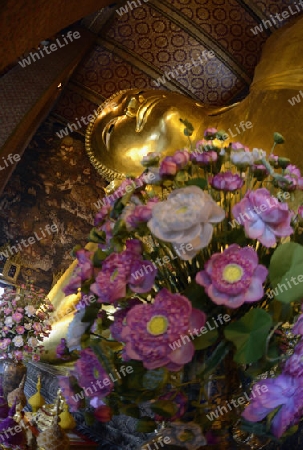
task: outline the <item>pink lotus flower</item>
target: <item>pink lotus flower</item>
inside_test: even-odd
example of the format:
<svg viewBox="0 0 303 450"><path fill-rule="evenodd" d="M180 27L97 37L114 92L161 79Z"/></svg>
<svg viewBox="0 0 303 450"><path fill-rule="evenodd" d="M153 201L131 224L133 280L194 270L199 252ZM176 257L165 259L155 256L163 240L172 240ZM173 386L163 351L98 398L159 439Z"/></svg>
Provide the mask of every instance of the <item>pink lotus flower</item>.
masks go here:
<svg viewBox="0 0 303 450"><path fill-rule="evenodd" d="M154 206L159 200L155 198L148 201L146 205L140 205L135 207L127 216L125 220L128 227L132 229L136 229L139 225L141 223L147 222L151 219L152 215L152 210Z"/></svg>
<svg viewBox="0 0 303 450"><path fill-rule="evenodd" d="M229 171L227 172L221 172L216 175L212 178L210 183L212 187L218 190L230 191L234 191L241 188L243 185L243 179L237 174L233 174L233 173Z"/></svg>
<svg viewBox="0 0 303 450"><path fill-rule="evenodd" d="M178 169L182 169L185 168L188 163L190 159L190 153L186 150L177 150L172 157L173 162L176 164Z"/></svg>
<svg viewBox="0 0 303 450"><path fill-rule="evenodd" d="M210 127L208 128L204 131L204 135L205 139L214 139L216 137L216 133L219 131L217 129L213 127Z"/></svg>
<svg viewBox="0 0 303 450"><path fill-rule="evenodd" d="M242 248L236 244L232 244L222 253L214 253L204 266L205 270L198 272L196 276L196 282L204 287L207 294L213 302L219 305L224 305L230 308L237 308L245 302L254 302L260 300L264 295L263 284L269 272L265 266L258 264L258 257L256 252L250 247Z"/></svg>
<svg viewBox="0 0 303 450"><path fill-rule="evenodd" d="M298 207L298 212L297 212L300 218L303 218L303 205L302 205Z"/></svg>
<svg viewBox="0 0 303 450"><path fill-rule="evenodd" d="M172 176L176 175L178 167L171 156L166 156L161 163L160 168L160 175L163 176Z"/></svg>
<svg viewBox="0 0 303 450"><path fill-rule="evenodd" d="M141 163L144 167L156 166L158 164L161 157L161 153L159 152L149 152L147 155L143 156Z"/></svg>
<svg viewBox="0 0 303 450"><path fill-rule="evenodd" d="M287 203L281 203L276 199L271 197L270 192L264 188L253 191L249 191L242 200L233 207L232 212L237 221L244 224L245 232L248 237L252 239L257 239L266 247L271 247L275 245L277 241L277 238L289 236L294 232L290 224L292 214L289 210Z"/></svg>
<svg viewBox="0 0 303 450"><path fill-rule="evenodd" d="M245 152L249 151L248 147L247 147L241 143L239 142L235 142L231 143L231 147L230 145L232 151L236 152L245 151Z"/></svg>
<svg viewBox="0 0 303 450"><path fill-rule="evenodd" d="M190 157L192 162L202 166L208 165L212 163L212 162L216 162L218 158L218 155L216 151L205 151L201 152L195 151L191 153Z"/></svg>
<svg viewBox="0 0 303 450"><path fill-rule="evenodd" d="M191 361L195 351L194 345L191 341L187 342L179 348L175 349L175 341L179 341L180 335L188 334L192 330L200 328L205 325L206 316L202 311L192 308L191 304L187 298L179 294L173 294L166 289L162 289L155 297L154 303L148 304L136 305L127 313L125 326L122 328L121 337L126 343L124 350L124 359L131 359L140 360L147 369L151 370L161 367L165 367L169 370L176 371L180 370L184 364Z"/></svg>

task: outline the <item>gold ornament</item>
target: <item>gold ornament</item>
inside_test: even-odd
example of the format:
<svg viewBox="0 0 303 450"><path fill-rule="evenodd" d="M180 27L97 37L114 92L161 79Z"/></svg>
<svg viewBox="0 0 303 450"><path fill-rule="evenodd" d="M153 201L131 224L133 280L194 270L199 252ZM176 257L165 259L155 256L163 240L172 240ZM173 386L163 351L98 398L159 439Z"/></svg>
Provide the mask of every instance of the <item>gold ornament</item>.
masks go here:
<svg viewBox="0 0 303 450"><path fill-rule="evenodd" d="M64 431L63 431L59 425L59 411L60 399L58 395L56 406L56 415L53 424L47 429L41 432L37 438L37 444L41 450L69 450L70 446L70 442L68 437Z"/></svg>
<svg viewBox="0 0 303 450"><path fill-rule="evenodd" d="M36 387L37 391L34 395L29 398L28 402L32 408L33 413L37 412L37 410L45 404L45 400L43 396L42 396L40 392L41 388L41 378L39 374Z"/></svg>
<svg viewBox="0 0 303 450"><path fill-rule="evenodd" d="M10 407L14 404L16 399L17 399L18 403L21 404L22 408L26 406L27 402L26 395L25 397L24 390L25 380L26 376L24 375L20 384L19 387L14 390L10 393L8 394L7 398L8 406Z"/></svg>
<svg viewBox="0 0 303 450"><path fill-rule="evenodd" d="M75 428L76 427L76 423L74 417L70 414L68 405L67 404L65 400L64 399L63 411L59 416L60 420L59 425L60 423L60 427L64 430L71 430Z"/></svg>

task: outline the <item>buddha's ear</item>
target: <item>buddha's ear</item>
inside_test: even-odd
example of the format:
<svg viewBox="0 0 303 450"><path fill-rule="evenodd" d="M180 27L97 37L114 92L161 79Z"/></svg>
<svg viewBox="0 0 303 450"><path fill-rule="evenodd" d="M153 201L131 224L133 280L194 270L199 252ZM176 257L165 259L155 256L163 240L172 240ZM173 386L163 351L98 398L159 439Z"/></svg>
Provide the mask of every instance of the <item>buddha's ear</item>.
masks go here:
<svg viewBox="0 0 303 450"><path fill-rule="evenodd" d="M236 106L240 104L240 102L238 102L231 105L225 107L221 107L215 108L208 112L208 116L216 116L226 112L232 109Z"/></svg>

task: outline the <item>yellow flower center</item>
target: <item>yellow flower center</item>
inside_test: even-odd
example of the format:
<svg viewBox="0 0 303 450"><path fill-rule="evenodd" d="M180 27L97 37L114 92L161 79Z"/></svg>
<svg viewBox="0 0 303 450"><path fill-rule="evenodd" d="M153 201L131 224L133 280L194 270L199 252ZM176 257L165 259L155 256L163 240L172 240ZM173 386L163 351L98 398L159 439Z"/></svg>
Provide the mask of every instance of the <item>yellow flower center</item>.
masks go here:
<svg viewBox="0 0 303 450"><path fill-rule="evenodd" d="M111 276L110 279L111 282L115 280L115 279L118 275L118 273L119 273L117 269L116 269Z"/></svg>
<svg viewBox="0 0 303 450"><path fill-rule="evenodd" d="M151 334L156 336L157 335L164 334L168 327L168 321L166 317L161 315L156 315L151 318L147 325L147 331Z"/></svg>
<svg viewBox="0 0 303 450"><path fill-rule="evenodd" d="M176 210L177 215L178 214L182 214L186 212L188 208L187 206L184 206Z"/></svg>
<svg viewBox="0 0 303 450"><path fill-rule="evenodd" d="M223 279L228 282L230 283L234 283L238 281L242 278L243 272L243 268L236 264L229 264L224 268L223 273Z"/></svg>
<svg viewBox="0 0 303 450"><path fill-rule="evenodd" d="M100 375L99 371L95 368L93 369L94 377L95 379L99 379Z"/></svg>

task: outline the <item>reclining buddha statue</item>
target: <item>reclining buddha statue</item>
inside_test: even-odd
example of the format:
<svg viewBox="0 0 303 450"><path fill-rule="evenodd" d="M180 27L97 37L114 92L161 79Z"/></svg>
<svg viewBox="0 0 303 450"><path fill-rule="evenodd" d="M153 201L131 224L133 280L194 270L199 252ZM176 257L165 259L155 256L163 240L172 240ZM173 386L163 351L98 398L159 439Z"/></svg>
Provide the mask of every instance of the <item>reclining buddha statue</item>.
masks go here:
<svg viewBox="0 0 303 450"><path fill-rule="evenodd" d="M303 140L303 101L293 102L293 98L303 95L303 65L300 58L303 51L303 17L299 17L295 21L275 32L267 41L264 47L261 59L255 70L254 78L248 95L243 101L227 107L214 107L204 105L178 93L158 90L143 90L134 89L118 92L99 107L97 117L88 127L86 137L86 147L92 163L103 177L110 181L122 178L126 175L137 175L143 171L140 162L145 154L152 151L159 151L165 156L174 153L176 149L188 146L188 138L183 134L184 128L179 119L185 119L192 123L194 130L191 138L193 142L203 137L203 131L209 126L224 130L232 141L240 141L251 149L255 147L269 151L272 145L274 132L280 132L285 137L285 144L278 146L276 153L290 158L293 164L303 167L301 160L303 152L301 148ZM60 338L64 337L69 323L73 316L74 305L78 300L76 295L65 298L61 288L66 284L72 273L71 266L50 292L50 299L54 302L56 319L51 336L46 344L49 360L53 359L55 354L54 349L60 342Z"/></svg>

